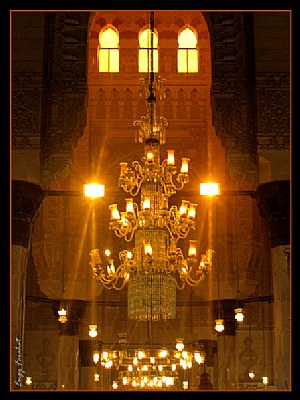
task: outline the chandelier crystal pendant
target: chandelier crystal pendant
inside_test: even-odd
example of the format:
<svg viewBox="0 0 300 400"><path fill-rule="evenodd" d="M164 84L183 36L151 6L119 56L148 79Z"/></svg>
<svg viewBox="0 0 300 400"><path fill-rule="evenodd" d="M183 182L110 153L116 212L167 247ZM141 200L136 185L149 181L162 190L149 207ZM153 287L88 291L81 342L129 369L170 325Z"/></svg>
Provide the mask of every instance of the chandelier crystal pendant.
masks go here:
<svg viewBox="0 0 300 400"><path fill-rule="evenodd" d="M141 81L141 90L148 102L147 115L133 123L136 128L136 142L145 144L144 156L141 161L133 161L131 165L121 161L118 185L131 196L127 198L125 211L119 211L117 204L109 205L110 215L109 229L113 231L117 237L122 238L127 242L134 241L134 248L130 250L125 249L120 252L117 267L109 250L105 250L105 261L102 261L99 249L94 249L90 252L92 269L95 279L101 281L106 288L120 290L128 283L128 317L132 319L148 320L171 319L176 317L176 288L182 290L186 285L195 286L204 280L212 264L212 250L209 249L197 260L197 241L190 239L188 253L186 257L178 244L179 239L186 239L190 231L196 229L196 216L197 204L182 199L180 207L173 205L169 208L168 199L188 183L189 158L182 157L180 169L175 164L174 150L167 150L167 154L163 161L160 146L166 144L166 134L167 120L163 117L158 117L156 111L156 96L163 98L163 79L156 77L153 71L153 34L154 30L153 13L150 19L151 30L150 45L150 69L149 76ZM134 197L140 194L140 206L135 202Z"/></svg>

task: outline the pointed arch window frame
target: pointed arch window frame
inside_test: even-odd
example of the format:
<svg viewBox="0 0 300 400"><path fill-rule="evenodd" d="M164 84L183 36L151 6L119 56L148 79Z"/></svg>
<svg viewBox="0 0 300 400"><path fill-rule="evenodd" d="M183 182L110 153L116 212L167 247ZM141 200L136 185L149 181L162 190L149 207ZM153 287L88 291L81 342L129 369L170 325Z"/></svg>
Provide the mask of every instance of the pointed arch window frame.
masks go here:
<svg viewBox="0 0 300 400"><path fill-rule="evenodd" d="M138 73L147 73L151 72L158 73L158 58L159 54L158 39L158 33L154 28L153 47L153 57L154 55L153 64L153 71L150 71L150 53L151 49L150 44L150 37L151 31L149 27L145 27L140 31L138 39L139 48L138 59ZM143 41L145 40L144 37L146 35L145 32L150 32L147 39L147 44L145 47Z"/></svg>
<svg viewBox="0 0 300 400"><path fill-rule="evenodd" d="M177 60L177 73L199 73L199 55L198 40L198 36L196 30L192 27L186 24L178 33L178 37ZM182 35L186 30L192 33L194 41L191 46L187 46L180 43L181 39L182 39ZM187 39L184 40L187 41Z"/></svg>
<svg viewBox="0 0 300 400"><path fill-rule="evenodd" d="M120 48L119 43L119 32L112 24L108 24L104 27L103 27L99 33L99 43L97 49L98 73L119 73ZM112 37L111 46L107 43L103 42L108 40L110 38L103 38L103 35L109 31L113 31L117 36L117 40ZM103 41L101 45L101 40Z"/></svg>

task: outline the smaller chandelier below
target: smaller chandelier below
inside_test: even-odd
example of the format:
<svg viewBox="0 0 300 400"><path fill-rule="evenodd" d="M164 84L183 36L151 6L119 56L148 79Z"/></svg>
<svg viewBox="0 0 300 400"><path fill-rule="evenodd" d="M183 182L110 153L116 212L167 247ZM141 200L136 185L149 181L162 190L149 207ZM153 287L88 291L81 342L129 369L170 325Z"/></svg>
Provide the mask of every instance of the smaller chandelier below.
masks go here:
<svg viewBox="0 0 300 400"><path fill-rule="evenodd" d="M188 382L183 383L179 382L179 370L186 370L191 369L194 364L199 365L204 363L205 357L205 353L201 350L197 349L193 352L185 350L182 339L176 339L176 349L170 349L166 347L146 349L142 348L136 349L132 349L128 347L123 347L122 350L110 350L102 349L100 356L95 363L101 360L101 365L106 369L110 369L115 368L118 372L118 380L113 381L113 388L125 388L154 389L178 387L188 389Z"/></svg>

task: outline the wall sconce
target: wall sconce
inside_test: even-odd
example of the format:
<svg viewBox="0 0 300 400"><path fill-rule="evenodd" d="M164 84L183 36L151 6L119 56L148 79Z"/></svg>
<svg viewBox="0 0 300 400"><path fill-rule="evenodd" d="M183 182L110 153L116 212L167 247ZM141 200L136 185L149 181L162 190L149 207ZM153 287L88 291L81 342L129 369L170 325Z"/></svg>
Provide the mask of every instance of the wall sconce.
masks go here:
<svg viewBox="0 0 300 400"><path fill-rule="evenodd" d="M85 197L94 198L104 197L105 187L104 185L95 183L84 184L84 195Z"/></svg>

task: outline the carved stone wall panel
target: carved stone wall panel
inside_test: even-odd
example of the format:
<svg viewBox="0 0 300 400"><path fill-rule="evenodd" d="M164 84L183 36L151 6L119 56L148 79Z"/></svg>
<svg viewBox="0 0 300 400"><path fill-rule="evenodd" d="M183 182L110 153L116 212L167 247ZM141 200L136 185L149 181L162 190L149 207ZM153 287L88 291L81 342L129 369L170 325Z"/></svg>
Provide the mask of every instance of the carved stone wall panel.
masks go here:
<svg viewBox="0 0 300 400"><path fill-rule="evenodd" d="M256 294L257 287L262 277L262 268L265 274L266 274L269 268L269 255L265 253L267 248L264 238L266 232L262 232L261 221L254 199L240 197L237 202L238 207L237 214L237 235L238 239L237 244L238 248L234 249L237 251L239 274L239 287L242 297L245 297Z"/></svg>
<svg viewBox="0 0 300 400"><path fill-rule="evenodd" d="M32 248L32 254L35 266L36 266L37 281L41 290L50 298L59 298L61 294L62 288L63 254L64 249L63 245L64 229L60 216L63 215L63 198L48 197L44 201L39 217L36 222L33 235Z"/></svg>
<svg viewBox="0 0 300 400"><path fill-rule="evenodd" d="M69 176L74 150L86 124L86 95L87 91L86 70L87 28L89 16L88 12L65 12L61 13L49 13L48 18L49 29L52 33L51 40L48 44L48 71L46 79L45 112L47 116L44 134L42 140L42 179L45 187L50 187L65 179Z"/></svg>
<svg viewBox="0 0 300 400"><path fill-rule="evenodd" d="M256 186L258 178L258 161L255 143L254 112L253 79L249 61L251 45L249 23L247 13L206 13L210 30L213 53L212 58L213 81L212 88L212 101L213 123L217 134L221 140L226 152L227 167L231 176L238 182L245 181L252 187Z"/></svg>
<svg viewBox="0 0 300 400"><path fill-rule="evenodd" d="M40 149L40 139L42 127L42 114L43 92L43 81L41 73L16 73L12 75L12 148L17 150L24 149L36 150Z"/></svg>
<svg viewBox="0 0 300 400"><path fill-rule="evenodd" d="M290 89L289 74L285 73L257 73L256 78L257 116L257 127L258 149L267 150L272 149L281 150L290 148Z"/></svg>
<svg viewBox="0 0 300 400"><path fill-rule="evenodd" d="M130 90L128 89L116 88L108 85L102 87L97 91L91 90L89 102L90 106L90 111L93 121L103 121L107 122L113 120L130 120L129 127L134 118L139 119L147 114L147 104L144 98L139 97L139 86ZM198 88L180 87L175 91L166 86L166 98L162 101L157 98L156 109L157 116L163 115L171 123L178 119L191 120L195 123L207 124L207 109L209 102L209 90L207 87L203 88ZM243 145L242 137L239 142Z"/></svg>

